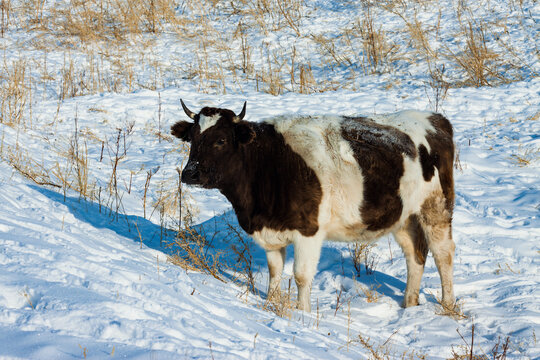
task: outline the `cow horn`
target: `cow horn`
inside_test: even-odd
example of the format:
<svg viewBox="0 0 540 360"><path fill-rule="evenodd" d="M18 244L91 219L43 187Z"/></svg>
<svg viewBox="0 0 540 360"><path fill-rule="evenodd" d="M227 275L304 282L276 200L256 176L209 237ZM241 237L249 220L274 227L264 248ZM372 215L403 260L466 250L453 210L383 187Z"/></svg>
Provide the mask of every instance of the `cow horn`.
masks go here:
<svg viewBox="0 0 540 360"><path fill-rule="evenodd" d="M245 101L242 109L240 113L240 114L234 117L234 121L235 123L240 121L244 118L246 113L246 109L247 101Z"/></svg>
<svg viewBox="0 0 540 360"><path fill-rule="evenodd" d="M192 119L194 119L196 114L189 110L185 104L184 103L182 99L180 99L181 104L183 109L187 116L191 118Z"/></svg>

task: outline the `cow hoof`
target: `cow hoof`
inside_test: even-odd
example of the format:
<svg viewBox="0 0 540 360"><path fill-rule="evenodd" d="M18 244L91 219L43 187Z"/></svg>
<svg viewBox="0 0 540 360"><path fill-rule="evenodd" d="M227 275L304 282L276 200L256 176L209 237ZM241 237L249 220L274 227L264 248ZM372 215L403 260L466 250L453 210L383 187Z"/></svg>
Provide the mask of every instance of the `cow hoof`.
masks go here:
<svg viewBox="0 0 540 360"><path fill-rule="evenodd" d="M415 306L419 306L418 295L414 295L416 296L406 296L403 301L402 306L404 308Z"/></svg>
<svg viewBox="0 0 540 360"><path fill-rule="evenodd" d="M457 305L453 299L449 301L442 301L440 304L445 311L449 312L453 312L457 310L458 309Z"/></svg>

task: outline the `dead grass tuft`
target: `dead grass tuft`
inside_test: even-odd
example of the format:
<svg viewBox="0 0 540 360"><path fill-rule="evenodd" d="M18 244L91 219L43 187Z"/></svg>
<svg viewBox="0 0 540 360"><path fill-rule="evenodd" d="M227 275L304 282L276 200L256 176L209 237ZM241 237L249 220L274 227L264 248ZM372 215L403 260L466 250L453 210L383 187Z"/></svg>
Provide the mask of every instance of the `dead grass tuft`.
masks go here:
<svg viewBox="0 0 540 360"><path fill-rule="evenodd" d="M452 306L448 306L443 303L441 298L435 296L436 300L438 304L438 308L436 310L436 314L438 315L451 317L455 320L463 320L468 318L468 316L464 314L463 309L463 301L457 300Z"/></svg>
<svg viewBox="0 0 540 360"><path fill-rule="evenodd" d="M513 163L520 167L524 167L528 166L532 163L538 161L540 158L540 148L534 148L522 149L520 146L516 154L511 154L510 159Z"/></svg>
<svg viewBox="0 0 540 360"><path fill-rule="evenodd" d="M381 26L376 25L374 16L372 12L371 6L367 5L365 9L363 18L357 29L359 30L363 43L363 58L362 65L366 74L373 73L382 73L384 67L390 68L393 61L399 48L397 44L392 44L388 42L386 35Z"/></svg>
<svg viewBox="0 0 540 360"><path fill-rule="evenodd" d="M11 13L11 0L1 0L0 3L0 37L2 37L3 38L5 33L9 30L10 19Z"/></svg>
<svg viewBox="0 0 540 360"><path fill-rule="evenodd" d="M377 303L381 295L376 291L382 286L378 284L373 284L368 287L362 286L360 286L360 289L365 297L367 302L370 303Z"/></svg>
<svg viewBox="0 0 540 360"><path fill-rule="evenodd" d="M253 262L252 247L252 242L235 226L230 223L227 224L228 232L228 239L230 244L230 248L236 259L232 262L235 264L234 269L236 273L235 281L246 287L246 293L256 293L255 280L255 271Z"/></svg>
<svg viewBox="0 0 540 360"><path fill-rule="evenodd" d="M359 333L356 338L348 341L347 346L352 345L361 345L367 352L367 358L371 360L389 360L400 359L404 360L407 359L411 360L416 359L426 359L429 357L425 354L419 353L414 350L410 352L396 353L391 346L391 338L399 331L397 330L389 336L388 339L381 344L377 344L368 337Z"/></svg>
<svg viewBox="0 0 540 360"><path fill-rule="evenodd" d="M280 292L278 296L278 294L269 294L265 302L260 306L263 310L271 312L282 318L291 319L294 311L296 308L296 302L293 298L292 283L292 279L289 279L287 291L285 292Z"/></svg>
<svg viewBox="0 0 540 360"><path fill-rule="evenodd" d="M457 349L452 346L452 356L449 360L506 360L510 342L510 337L508 337L504 340L499 337L497 343L494 345L489 354L487 354L480 349L475 348L475 325L473 322L471 329L471 336L470 341L466 340L459 330L456 330L460 336L464 344L457 347Z"/></svg>
<svg viewBox="0 0 540 360"><path fill-rule="evenodd" d="M220 253L210 254L210 247L205 236L193 228L187 228L178 232L174 240L165 245L173 251L173 254L168 256L168 261L183 268L187 271L193 271L205 273L223 282L226 282L221 273L223 266Z"/></svg>
<svg viewBox="0 0 540 360"><path fill-rule="evenodd" d="M22 126L26 128L26 119L29 113L29 107L31 103L31 84L27 70L28 65L26 61L22 59L18 59L11 62L4 61L2 72L0 76L0 122L12 127Z"/></svg>
<svg viewBox="0 0 540 360"><path fill-rule="evenodd" d="M369 243L355 242L354 245L348 245L349 250L355 271L355 276L360 277L362 273L362 264L364 268L366 275L372 275L375 271L378 261L378 257L372 253L373 248L377 246L377 244Z"/></svg>

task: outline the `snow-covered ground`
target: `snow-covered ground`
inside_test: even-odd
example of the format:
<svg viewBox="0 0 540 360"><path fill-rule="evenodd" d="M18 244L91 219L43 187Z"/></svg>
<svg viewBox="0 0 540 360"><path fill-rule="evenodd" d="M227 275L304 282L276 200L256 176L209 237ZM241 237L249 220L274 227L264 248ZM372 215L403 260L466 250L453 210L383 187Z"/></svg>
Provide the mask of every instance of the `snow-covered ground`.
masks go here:
<svg viewBox="0 0 540 360"><path fill-rule="evenodd" d="M436 298L440 293L439 278L432 257L428 257L418 307L404 309L400 307L406 279L405 261L393 240L383 238L372 251L377 260L374 274L356 276L347 244L325 243L312 292L313 313L294 312L284 319L264 309L267 272L264 252L250 241L257 292L248 294L241 281L220 281L211 276L185 270L166 261L171 250L163 246L173 232L162 233L161 218L153 206L163 188L174 190L184 156L180 143L164 134L175 121L185 118L178 101L181 97L193 111L208 104L239 111L244 101L248 102L246 119L253 121L278 114L375 114L410 108L433 109L433 95L424 83L425 64L408 65L406 71L360 77L352 88L307 95L289 92L276 96L256 91L254 82L247 80L243 89L230 89L225 96L201 92L199 82L181 78L170 79L174 86L120 93L106 92L58 100L54 86L34 89L31 122L19 127L1 124L0 201L0 358L17 359L125 358L146 359L212 358L219 359L346 359L369 358L371 353L359 336L371 343L374 350L391 358L415 356L437 359L452 358L452 350L463 355L474 325L474 353L489 355L494 345L510 337L508 358L540 359L540 188L540 86L538 52L523 39L535 39L538 49L540 3L525 2L525 10L536 23L509 27L508 34L528 57L523 80L493 87L450 88L441 110L453 123L459 158L455 172L456 202L453 231L456 244L455 292L466 319L441 316ZM216 191L186 189L193 199L196 223L212 240L212 248L223 251L224 263L235 263L236 255L230 250L228 226L239 227L227 201ZM12 168L14 164L50 171L49 181L58 183L60 175L70 172L65 155L73 145L75 132L88 163L89 181L96 191L88 201L74 191L35 183ZM345 2L317 1L323 11L310 13L303 26L331 31L353 6ZM13 48L25 40L25 31L12 29L0 42L8 59L26 54ZM121 132L120 159L117 168L119 199L107 194L119 128ZM156 46L160 53L187 51L165 34ZM267 43L292 43L290 30L268 34ZM292 248L288 252L282 288L287 288L292 274ZM146 217L142 206L148 171L153 174L147 196ZM434 10L422 8L418 18L429 23ZM372 288L379 297L370 303L363 290ZM60 64L61 52L48 54L52 70L55 57ZM445 11L446 29L458 26ZM504 2L491 0L492 8L504 11ZM312 68L324 77L330 69ZM231 270L222 273L226 280L236 274ZM387 15L390 29L396 15ZM165 225L174 227L170 216Z"/></svg>

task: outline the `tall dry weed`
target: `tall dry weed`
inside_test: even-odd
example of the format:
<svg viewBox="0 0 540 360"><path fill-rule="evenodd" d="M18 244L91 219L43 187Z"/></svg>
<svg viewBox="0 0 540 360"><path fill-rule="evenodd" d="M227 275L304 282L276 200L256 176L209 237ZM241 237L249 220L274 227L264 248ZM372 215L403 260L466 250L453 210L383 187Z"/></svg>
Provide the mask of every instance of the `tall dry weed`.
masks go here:
<svg viewBox="0 0 540 360"><path fill-rule="evenodd" d="M193 271L202 272L211 276L223 282L226 282L222 275L223 264L220 253L210 253L209 244L206 237L193 228L187 228L178 232L174 240L165 245L172 250L172 254L168 256L168 261L183 268L187 271Z"/></svg>
<svg viewBox="0 0 540 360"><path fill-rule="evenodd" d="M399 47L397 44L393 44L388 41L385 33L381 26L377 26L375 18L370 5L365 7L364 15L358 28L360 32L363 42L363 60L362 62L365 73L378 73L382 72L384 67L390 67Z"/></svg>
<svg viewBox="0 0 540 360"><path fill-rule="evenodd" d="M10 22L11 10L11 0L0 0L0 37L4 38L4 34L8 31Z"/></svg>
<svg viewBox="0 0 540 360"><path fill-rule="evenodd" d="M22 126L26 127L26 120L29 115L28 111L31 104L31 80L28 73L26 60L22 59L18 59L11 62L4 61L2 68L2 72L0 75L0 122L12 127Z"/></svg>

